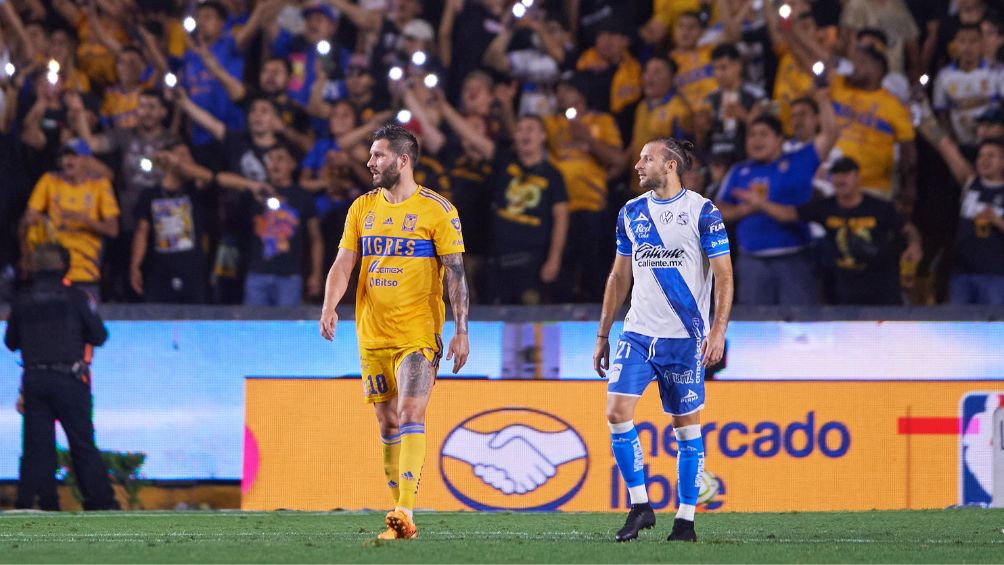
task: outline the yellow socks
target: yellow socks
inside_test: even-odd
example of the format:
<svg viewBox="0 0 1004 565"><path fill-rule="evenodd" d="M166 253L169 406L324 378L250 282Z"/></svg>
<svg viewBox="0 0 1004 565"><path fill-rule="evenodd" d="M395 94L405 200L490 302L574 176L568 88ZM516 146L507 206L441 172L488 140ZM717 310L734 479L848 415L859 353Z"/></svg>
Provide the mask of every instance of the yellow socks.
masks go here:
<svg viewBox="0 0 1004 565"><path fill-rule="evenodd" d="M401 450L401 439L400 434L396 434L389 437L381 436L383 459L383 465L388 487L390 488L393 500L396 504L400 496L399 479L399 458Z"/></svg>
<svg viewBox="0 0 1004 565"><path fill-rule="evenodd" d="M400 428L400 458L399 462L400 492L397 506L411 517L412 511L415 505L419 482L424 461L426 448L426 440L424 424L418 423L403 423Z"/></svg>

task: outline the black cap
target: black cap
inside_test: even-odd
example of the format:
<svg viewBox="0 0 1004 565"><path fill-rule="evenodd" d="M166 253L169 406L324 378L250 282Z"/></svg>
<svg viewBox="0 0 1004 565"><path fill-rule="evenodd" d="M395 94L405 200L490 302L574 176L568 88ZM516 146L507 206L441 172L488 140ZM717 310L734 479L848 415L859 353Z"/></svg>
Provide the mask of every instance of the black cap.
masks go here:
<svg viewBox="0 0 1004 565"><path fill-rule="evenodd" d="M836 173L845 173L853 171L859 171L860 169L859 165L853 158L844 156L837 159L830 166L829 171L831 174Z"/></svg>
<svg viewBox="0 0 1004 565"><path fill-rule="evenodd" d="M1004 112L998 107L992 107L981 113L976 119L976 123L988 123L998 125L1004 125Z"/></svg>

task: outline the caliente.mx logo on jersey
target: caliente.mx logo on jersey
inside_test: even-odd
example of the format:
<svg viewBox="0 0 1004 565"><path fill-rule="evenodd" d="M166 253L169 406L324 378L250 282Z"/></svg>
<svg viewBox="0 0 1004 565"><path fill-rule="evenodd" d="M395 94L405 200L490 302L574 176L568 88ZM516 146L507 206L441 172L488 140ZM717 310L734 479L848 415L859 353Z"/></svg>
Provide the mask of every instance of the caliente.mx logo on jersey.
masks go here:
<svg viewBox="0 0 1004 565"><path fill-rule="evenodd" d="M668 249L661 245L656 245L646 242L638 246L634 251L634 259L639 267L658 268L678 268L684 265L685 252L683 248Z"/></svg>

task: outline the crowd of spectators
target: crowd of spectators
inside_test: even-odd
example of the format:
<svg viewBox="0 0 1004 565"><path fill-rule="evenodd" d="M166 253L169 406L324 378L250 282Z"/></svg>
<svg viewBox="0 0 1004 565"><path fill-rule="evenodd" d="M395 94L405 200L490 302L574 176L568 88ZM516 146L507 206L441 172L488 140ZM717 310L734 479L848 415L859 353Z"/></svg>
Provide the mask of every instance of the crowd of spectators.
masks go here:
<svg viewBox="0 0 1004 565"><path fill-rule="evenodd" d="M660 135L690 139L698 151L684 186L717 202L730 229L740 304L1004 304L1004 67L1001 62L1003 2L985 0L137 0L0 0L0 301L27 276L25 261L32 246L56 240L72 253L68 278L107 301L279 305L319 301L350 202L372 186L367 164L370 134L383 122L403 122L422 142L415 180L454 201L463 224L473 302L485 304L599 302L612 257L615 217L622 203L641 194L633 168L643 143Z"/></svg>

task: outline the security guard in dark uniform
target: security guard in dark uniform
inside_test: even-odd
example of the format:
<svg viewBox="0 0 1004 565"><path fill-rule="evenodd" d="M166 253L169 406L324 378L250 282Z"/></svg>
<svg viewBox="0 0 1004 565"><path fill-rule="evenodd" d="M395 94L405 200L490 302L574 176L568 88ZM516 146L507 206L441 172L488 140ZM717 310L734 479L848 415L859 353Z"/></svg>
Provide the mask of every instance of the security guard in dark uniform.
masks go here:
<svg viewBox="0 0 1004 565"><path fill-rule="evenodd" d="M84 500L84 510L106 510L119 508L94 439L89 366L91 347L101 345L107 338L107 331L96 311L96 303L87 293L64 282L63 277L69 265L69 255L65 248L51 244L38 246L32 256L33 284L17 296L12 303L4 343L12 351L20 349L24 367L19 405L23 414L23 450L16 503L16 508L33 508L37 494L42 510L59 510L55 476L57 467L55 433L55 421L59 420L68 439L74 473Z"/></svg>

